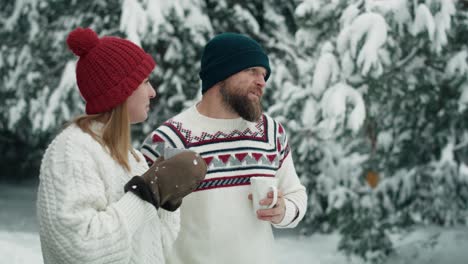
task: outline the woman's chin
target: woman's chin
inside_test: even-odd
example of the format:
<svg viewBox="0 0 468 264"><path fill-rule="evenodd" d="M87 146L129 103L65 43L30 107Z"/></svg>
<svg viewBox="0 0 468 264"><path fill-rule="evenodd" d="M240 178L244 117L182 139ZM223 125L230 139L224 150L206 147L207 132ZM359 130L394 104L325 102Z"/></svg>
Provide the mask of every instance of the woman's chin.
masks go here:
<svg viewBox="0 0 468 264"><path fill-rule="evenodd" d="M141 117L136 117L130 120L130 123L133 124L137 124L143 122L148 118L148 114L146 112L145 115L139 116Z"/></svg>

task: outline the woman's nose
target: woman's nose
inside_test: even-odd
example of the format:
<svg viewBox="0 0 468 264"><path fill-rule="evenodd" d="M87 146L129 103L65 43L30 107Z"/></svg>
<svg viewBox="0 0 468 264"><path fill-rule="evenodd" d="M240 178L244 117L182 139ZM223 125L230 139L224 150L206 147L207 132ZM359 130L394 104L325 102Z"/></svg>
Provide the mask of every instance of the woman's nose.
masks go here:
<svg viewBox="0 0 468 264"><path fill-rule="evenodd" d="M150 86L149 96L151 99L155 98L157 94L155 90L152 86L151 84Z"/></svg>

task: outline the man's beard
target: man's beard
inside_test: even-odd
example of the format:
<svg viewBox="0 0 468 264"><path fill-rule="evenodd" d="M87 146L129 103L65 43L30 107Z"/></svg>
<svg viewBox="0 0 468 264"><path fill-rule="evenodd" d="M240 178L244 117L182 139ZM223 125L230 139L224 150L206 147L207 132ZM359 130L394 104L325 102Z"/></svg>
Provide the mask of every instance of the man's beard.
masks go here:
<svg viewBox="0 0 468 264"><path fill-rule="evenodd" d="M261 96L258 102L248 99L248 91L244 94L240 93L236 87L228 87L224 81L221 85L220 93L221 93L225 105L235 112L241 117L246 120L251 122L255 122L259 120L263 112L261 103Z"/></svg>

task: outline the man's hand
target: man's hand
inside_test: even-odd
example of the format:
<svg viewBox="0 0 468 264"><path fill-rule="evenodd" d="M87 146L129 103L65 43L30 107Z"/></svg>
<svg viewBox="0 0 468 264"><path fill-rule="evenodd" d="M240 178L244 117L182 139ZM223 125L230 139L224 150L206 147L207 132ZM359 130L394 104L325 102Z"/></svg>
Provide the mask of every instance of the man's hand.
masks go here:
<svg viewBox="0 0 468 264"><path fill-rule="evenodd" d="M283 220L285 213L285 203L282 191L278 190L278 194L277 201L276 205L273 208L269 209L263 209L257 210L257 218L264 221L268 221L274 224L278 224ZM267 196L268 197L261 200L260 201L260 205L269 205L272 203L273 199L273 192L270 191ZM252 199L252 194L249 194L248 197L251 201Z"/></svg>

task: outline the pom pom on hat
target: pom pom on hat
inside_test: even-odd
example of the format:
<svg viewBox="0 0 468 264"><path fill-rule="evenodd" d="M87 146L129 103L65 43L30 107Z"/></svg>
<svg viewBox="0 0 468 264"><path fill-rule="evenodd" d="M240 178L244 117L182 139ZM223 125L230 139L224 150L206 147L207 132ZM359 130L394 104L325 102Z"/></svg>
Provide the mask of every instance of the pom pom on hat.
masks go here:
<svg viewBox="0 0 468 264"><path fill-rule="evenodd" d="M74 54L81 57L85 55L93 48L98 45L99 41L98 35L94 31L89 28L83 28L79 27L72 31L68 36L66 41L69 48Z"/></svg>
<svg viewBox="0 0 468 264"><path fill-rule="evenodd" d="M86 102L86 114L94 114L107 112L124 102L152 71L156 65L151 55L147 54L139 47L130 41L116 37L109 36L100 38L91 28L78 28L69 33L67 39L67 43L71 51L75 54L80 57L76 65L76 78L78 87L82 96Z"/></svg>

